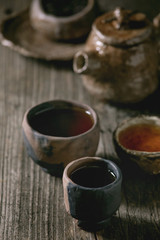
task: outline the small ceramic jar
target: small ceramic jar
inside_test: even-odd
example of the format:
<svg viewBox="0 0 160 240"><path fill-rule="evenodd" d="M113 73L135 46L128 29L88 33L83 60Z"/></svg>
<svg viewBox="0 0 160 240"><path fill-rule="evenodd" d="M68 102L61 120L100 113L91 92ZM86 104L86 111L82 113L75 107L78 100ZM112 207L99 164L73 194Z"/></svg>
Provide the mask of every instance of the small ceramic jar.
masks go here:
<svg viewBox="0 0 160 240"><path fill-rule="evenodd" d="M63 180L64 198L66 210L74 218L78 219L78 226L85 230L94 231L104 228L108 222L111 217L116 211L119 208L121 200L121 190L122 176L121 171L118 166L114 163L112 161L97 157L85 157L74 161L67 165L64 171L63 176Z"/></svg>
<svg viewBox="0 0 160 240"><path fill-rule="evenodd" d="M60 100L52 100L54 101L44 102L29 109L25 113L22 125L23 131L24 142L29 156L34 160L34 162L41 166L44 171L49 173L52 175L61 177L65 166L70 162L78 158L88 156L88 155L93 156L95 155L98 145L99 141L99 131L100 133L99 120L97 114L90 106L76 102L72 101Z"/></svg>
<svg viewBox="0 0 160 240"><path fill-rule="evenodd" d="M33 0L31 4L30 11L30 19L32 27L43 34L47 37L54 40L67 41L77 39L82 37L86 35L90 31L92 23L96 15L95 3L94 0L90 0L82 1L82 7L79 12L72 13L71 15L63 16L63 12L60 16L53 12L54 13L50 13L46 11L45 10L45 4L47 4L47 1L43 0ZM56 10L56 4L61 4L60 2L56 1L50 1L51 6L55 8ZM70 3L68 2L62 1L61 10L67 6L65 5ZM81 4L81 1L79 1L79 4ZM71 5L70 8L74 8Z"/></svg>
<svg viewBox="0 0 160 240"><path fill-rule="evenodd" d="M153 25L143 13L135 12L118 8L113 11L107 13L97 18L92 26L92 30L89 36L83 51L78 52L74 57L73 68L76 73L82 74L84 84L91 93L100 98L122 103L133 103L141 101L149 95L154 92L158 85L158 58L157 43L154 36Z"/></svg>

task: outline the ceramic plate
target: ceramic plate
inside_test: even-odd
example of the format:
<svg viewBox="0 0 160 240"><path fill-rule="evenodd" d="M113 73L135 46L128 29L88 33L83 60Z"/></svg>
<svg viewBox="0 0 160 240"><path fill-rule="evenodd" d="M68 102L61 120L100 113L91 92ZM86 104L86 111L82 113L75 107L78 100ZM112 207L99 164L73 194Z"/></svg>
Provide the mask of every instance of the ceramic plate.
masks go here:
<svg viewBox="0 0 160 240"><path fill-rule="evenodd" d="M76 52L82 49L84 45L84 43L68 43L56 42L46 38L46 37L39 32L33 29L30 23L29 16L29 11L28 9L6 19L1 23L0 28L0 41L2 45L9 47L25 56L31 57L48 60L71 60Z"/></svg>

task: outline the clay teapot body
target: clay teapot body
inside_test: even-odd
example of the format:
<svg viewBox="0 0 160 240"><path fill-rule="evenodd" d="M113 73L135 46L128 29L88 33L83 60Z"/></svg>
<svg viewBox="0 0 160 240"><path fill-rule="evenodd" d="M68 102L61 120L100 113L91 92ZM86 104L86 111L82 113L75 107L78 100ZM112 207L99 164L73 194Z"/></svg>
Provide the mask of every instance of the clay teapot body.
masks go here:
<svg viewBox="0 0 160 240"><path fill-rule="evenodd" d="M87 40L84 50L77 53L74 58L73 64L73 68L75 72L83 75L83 83L90 92L100 98L122 103L134 103L142 100L153 92L158 87L158 45L155 38L153 25L146 17L143 13L134 12L129 10L123 10L118 8L113 11L105 14L96 19L92 26L92 30Z"/></svg>

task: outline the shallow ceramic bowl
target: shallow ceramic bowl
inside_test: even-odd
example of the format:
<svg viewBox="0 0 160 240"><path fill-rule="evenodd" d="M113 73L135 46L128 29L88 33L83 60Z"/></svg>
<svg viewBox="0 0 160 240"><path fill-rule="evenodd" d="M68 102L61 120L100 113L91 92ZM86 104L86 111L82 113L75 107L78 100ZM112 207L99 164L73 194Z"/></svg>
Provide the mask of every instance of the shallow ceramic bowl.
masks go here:
<svg viewBox="0 0 160 240"><path fill-rule="evenodd" d="M33 27L33 28L42 33L48 37L55 40L67 40L80 38L86 35L90 30L93 21L95 17L95 5L94 0L88 0L88 2L86 6L79 12L69 16L60 17L55 15L46 13L43 8L40 0L33 0L30 9L30 20Z"/></svg>
<svg viewBox="0 0 160 240"><path fill-rule="evenodd" d="M62 177L63 170L66 165L73 160L86 156L94 156L96 152L99 140L99 122L98 117L96 113L90 106L76 102L72 101L60 100L54 100L52 101L45 102L35 106L26 111L23 121L22 126L23 130L24 142L26 146L28 154L34 161L36 163L41 166L44 170L52 175L58 176ZM73 134L67 135L58 135L51 133L52 125L56 126L55 129L57 129L61 120L63 122L60 125L60 132L63 127L67 128L69 125L72 129L72 125L64 116L64 115L60 118L58 118L58 123L56 122L52 123L56 117L56 110L62 113L65 111L70 111L68 116L73 116L76 108L78 112L79 111L87 112L87 119L89 115L92 120L92 124L88 127L79 132L74 135ZM45 119L47 115L43 115L45 113L51 111L51 115L49 116L49 120L52 116L52 121L47 123ZM41 118L36 116L43 116L43 121L39 120ZM79 123L83 125L84 124L83 120Z"/></svg>
<svg viewBox="0 0 160 240"><path fill-rule="evenodd" d="M127 120L123 122L118 126L114 132L113 136L115 145L115 147L117 154L122 161L122 162L126 162L129 166L130 161L134 162L145 172L151 174L159 174L160 172L160 150L153 151L145 149L146 150L138 150L132 149L129 147L125 145L125 147L120 137L122 133L122 132L126 131L127 128L135 126L140 124L141 125L146 124L160 130L160 118L156 116L137 116L139 117L132 118ZM136 149L138 149L139 141L141 141L145 140L146 136L145 135L143 139L139 133L139 140L137 139L136 145ZM128 141L133 141L133 131L130 136ZM154 140L149 142L154 145ZM146 130L149 131L151 130Z"/></svg>
<svg viewBox="0 0 160 240"><path fill-rule="evenodd" d="M31 25L29 17L29 9L27 9L22 11L8 17L1 22L0 31L0 43L4 46L8 47L13 50L18 52L23 55L27 57L31 57L45 60L49 61L56 60L61 61L65 61L72 60L76 52L82 50L85 44L81 42L70 42L54 41L46 36L40 32L35 30Z"/></svg>

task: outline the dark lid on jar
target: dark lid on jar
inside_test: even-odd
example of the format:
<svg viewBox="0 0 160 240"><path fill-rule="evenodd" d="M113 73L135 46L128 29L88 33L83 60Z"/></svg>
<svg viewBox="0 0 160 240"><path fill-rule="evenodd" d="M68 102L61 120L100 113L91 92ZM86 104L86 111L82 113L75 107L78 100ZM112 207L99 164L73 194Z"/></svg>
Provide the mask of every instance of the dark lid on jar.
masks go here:
<svg viewBox="0 0 160 240"><path fill-rule="evenodd" d="M115 10L104 14L96 19L93 25L93 29L100 38L100 39L106 43L111 45L124 46L131 46L142 42L148 38L151 35L152 31L152 24L147 18L145 14L138 12L124 9L120 8L116 8Z"/></svg>

